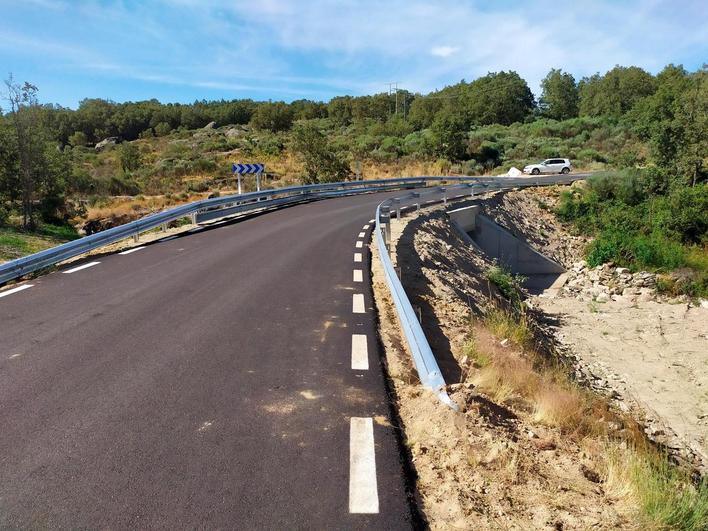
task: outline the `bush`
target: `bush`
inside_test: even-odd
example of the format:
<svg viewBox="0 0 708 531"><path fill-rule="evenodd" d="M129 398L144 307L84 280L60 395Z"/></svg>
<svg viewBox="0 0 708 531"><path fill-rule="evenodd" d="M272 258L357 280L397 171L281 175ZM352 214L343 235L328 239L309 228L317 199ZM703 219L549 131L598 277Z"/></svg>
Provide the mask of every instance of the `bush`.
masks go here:
<svg viewBox="0 0 708 531"><path fill-rule="evenodd" d="M187 187L187 190L191 192L202 193L209 191L209 185L205 182L201 181L199 182L190 182Z"/></svg>
<svg viewBox="0 0 708 531"><path fill-rule="evenodd" d="M644 268L666 271L688 265L690 246L701 246L708 242L708 185L702 184L691 187L673 184L663 171L655 169L641 170L632 169L616 174L606 174L590 178L585 189L573 189L562 194L556 212L560 219L574 223L579 230L598 236L587 249L587 259L590 265L594 266L610 261L635 269ZM708 265L695 267L695 259L693 268L708 270Z"/></svg>
<svg viewBox="0 0 708 531"><path fill-rule="evenodd" d="M495 265L486 272L486 278L496 286L505 298L509 300L515 307L519 308L521 301L521 288L526 278L520 275L514 275L507 268L497 265Z"/></svg>

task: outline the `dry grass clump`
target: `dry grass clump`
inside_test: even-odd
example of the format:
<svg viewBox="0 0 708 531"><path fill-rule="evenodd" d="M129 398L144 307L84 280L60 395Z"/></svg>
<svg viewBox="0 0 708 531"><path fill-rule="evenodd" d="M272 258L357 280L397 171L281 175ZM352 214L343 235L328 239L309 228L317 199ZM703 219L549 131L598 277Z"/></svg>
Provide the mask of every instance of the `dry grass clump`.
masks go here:
<svg viewBox="0 0 708 531"><path fill-rule="evenodd" d="M474 323L473 331L464 348L465 355L475 362L467 377L478 389L496 402L505 404L526 415L530 422L558 429L560 433L575 440L603 470L604 489L608 496L637 511L636 518L651 529L708 529L708 481L694 485L687 471L671 464L649 444L640 426L628 416L614 410L606 399L580 387L570 380L564 368L551 363L532 348L532 334L525 316L496 308L490 311L481 323Z"/></svg>

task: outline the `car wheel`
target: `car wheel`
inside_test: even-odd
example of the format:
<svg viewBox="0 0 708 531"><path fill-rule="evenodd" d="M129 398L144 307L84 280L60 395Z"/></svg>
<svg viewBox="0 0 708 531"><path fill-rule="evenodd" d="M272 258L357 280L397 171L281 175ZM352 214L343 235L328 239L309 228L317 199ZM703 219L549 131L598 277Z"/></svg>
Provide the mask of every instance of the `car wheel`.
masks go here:
<svg viewBox="0 0 708 531"><path fill-rule="evenodd" d="M568 174L570 171L571 170L567 167L564 167L561 171L562 174Z"/></svg>
<svg viewBox="0 0 708 531"><path fill-rule="evenodd" d="M532 171L533 176L534 175L538 175L540 174L540 170L538 168L534 168Z"/></svg>

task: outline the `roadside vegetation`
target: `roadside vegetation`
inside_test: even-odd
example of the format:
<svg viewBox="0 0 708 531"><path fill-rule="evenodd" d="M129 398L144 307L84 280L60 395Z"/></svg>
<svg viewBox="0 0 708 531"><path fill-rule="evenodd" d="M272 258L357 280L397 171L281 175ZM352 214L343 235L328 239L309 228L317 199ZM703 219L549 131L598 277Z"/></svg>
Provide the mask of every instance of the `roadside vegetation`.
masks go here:
<svg viewBox="0 0 708 531"><path fill-rule="evenodd" d="M586 258L591 267L610 262L635 270L647 270L665 273L680 269L682 274L662 277L659 288L677 294L684 294L695 297L708 297L708 188L706 183L690 185L670 177L667 171L656 168L640 170L625 170L615 175L596 176L588 180L587 185L563 193L556 213L563 220L572 222L576 230L596 236L588 248Z"/></svg>
<svg viewBox="0 0 708 531"><path fill-rule="evenodd" d="M666 455L649 443L638 424L631 417L612 408L607 400L579 386L570 379L566 368L541 353L534 340L534 332L522 306L518 306L515 301L521 300L521 293L511 293L510 275L495 265L485 275L498 287L503 297L480 318L473 318L463 354L473 362L465 378L497 403L507 406L533 424L556 429L561 437L574 441L594 464L594 468L585 470L588 479L602 483L606 494L616 502L635 511L635 519L651 529L701 530L708 528L708 477L697 481L688 470L670 464Z"/></svg>

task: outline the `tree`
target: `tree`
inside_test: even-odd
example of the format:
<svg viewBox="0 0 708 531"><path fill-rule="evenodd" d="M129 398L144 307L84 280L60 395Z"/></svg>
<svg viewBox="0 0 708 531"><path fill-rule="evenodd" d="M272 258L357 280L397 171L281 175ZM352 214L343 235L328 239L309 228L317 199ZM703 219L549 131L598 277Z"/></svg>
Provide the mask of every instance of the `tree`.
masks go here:
<svg viewBox="0 0 708 531"><path fill-rule="evenodd" d="M11 121L14 127L15 139L17 147L19 178L22 205L23 227L30 229L35 228L35 222L33 214L33 203L40 173L44 147L39 119L39 107L37 97L38 88L27 82L21 85L14 82L12 75L5 82L7 89L6 98L10 105Z"/></svg>
<svg viewBox="0 0 708 531"><path fill-rule="evenodd" d="M433 149L436 154L447 158L451 160L460 160L466 157L466 143L469 126L466 119L459 112L455 112L452 108L447 108L438 113L431 127L431 133Z"/></svg>
<svg viewBox="0 0 708 531"><path fill-rule="evenodd" d="M484 125L494 124L509 125L515 122L522 122L532 113L535 104L533 95L526 82L515 71L503 72L491 73L479 78L468 84L462 86L459 104L466 116L473 124ZM458 100L452 99L453 104Z"/></svg>
<svg viewBox="0 0 708 531"><path fill-rule="evenodd" d="M324 134L312 124L300 123L293 129L292 149L303 162L305 173L303 180L304 184L309 184L321 182L333 182L345 180L351 173L348 163L330 146Z"/></svg>
<svg viewBox="0 0 708 531"><path fill-rule="evenodd" d="M418 96L412 101L408 114L408 118L413 127L418 130L427 128L431 126L437 114L443 106L443 99L434 95Z"/></svg>
<svg viewBox="0 0 708 531"><path fill-rule="evenodd" d="M352 96L333 97L327 105L327 110L329 118L337 125L345 126L350 124L352 119Z"/></svg>
<svg viewBox="0 0 708 531"><path fill-rule="evenodd" d="M68 143L73 147L83 147L88 144L88 140L85 133L82 131L77 131L70 135L68 139Z"/></svg>
<svg viewBox="0 0 708 531"><path fill-rule="evenodd" d="M640 100L654 93L656 89L656 79L650 74L639 67L625 67L617 66L602 76L596 74L590 77L583 78L578 85L580 101L579 106L579 115L600 116L604 115L618 117L624 115Z"/></svg>
<svg viewBox="0 0 708 531"><path fill-rule="evenodd" d="M137 145L131 142L124 142L120 148L120 155L121 167L125 173L137 170L141 164L141 156Z"/></svg>
<svg viewBox="0 0 708 531"><path fill-rule="evenodd" d="M6 201L13 202L19 199L19 194L21 186L19 176L19 157L17 147L16 136L12 125L9 119L5 119L0 112L0 202ZM0 203L0 211L3 207Z"/></svg>
<svg viewBox="0 0 708 531"><path fill-rule="evenodd" d="M579 98L578 89L574 78L571 74L563 72L561 69L552 69L541 82L542 94L539 105L543 115L558 120L562 120L577 117Z"/></svg>
<svg viewBox="0 0 708 531"><path fill-rule="evenodd" d="M291 128L294 117L294 113L292 108L283 102L275 102L277 103L267 102L259 105L251 119L251 124L254 128L274 132L285 131Z"/></svg>
<svg viewBox="0 0 708 531"><path fill-rule="evenodd" d="M688 178L693 186L706 179L708 172L708 70L705 65L703 68L691 76L690 84L678 100L675 115L675 129L680 131L676 161L677 171Z"/></svg>

